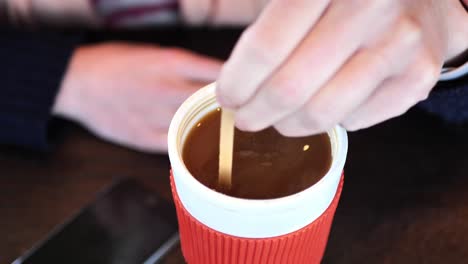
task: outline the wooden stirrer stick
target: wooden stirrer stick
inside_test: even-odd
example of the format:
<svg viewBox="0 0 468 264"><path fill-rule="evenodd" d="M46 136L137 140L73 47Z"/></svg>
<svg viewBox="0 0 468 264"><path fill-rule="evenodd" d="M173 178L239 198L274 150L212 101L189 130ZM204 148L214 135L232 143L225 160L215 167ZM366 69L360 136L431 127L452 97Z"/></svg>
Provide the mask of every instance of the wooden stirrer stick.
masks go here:
<svg viewBox="0 0 468 264"><path fill-rule="evenodd" d="M233 154L234 132L234 114L231 110L222 109L221 112L220 142L219 147L219 184L225 188L230 189L231 187L232 170Z"/></svg>

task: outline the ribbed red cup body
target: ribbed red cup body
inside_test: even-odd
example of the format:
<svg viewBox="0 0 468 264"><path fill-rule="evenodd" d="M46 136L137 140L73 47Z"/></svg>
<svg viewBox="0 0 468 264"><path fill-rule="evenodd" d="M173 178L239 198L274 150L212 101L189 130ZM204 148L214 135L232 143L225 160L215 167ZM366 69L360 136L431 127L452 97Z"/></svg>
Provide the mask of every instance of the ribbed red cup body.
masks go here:
<svg viewBox="0 0 468 264"><path fill-rule="evenodd" d="M173 198L176 206L182 251L185 259L189 264L262 264L276 263L307 264L320 263L324 253L333 219L340 197L343 185L343 175L335 196L332 202L325 212L314 221L305 227L292 233L276 237L255 239L238 237L221 233L206 226L189 214L182 204L178 196L172 175L171 176L171 183Z"/></svg>

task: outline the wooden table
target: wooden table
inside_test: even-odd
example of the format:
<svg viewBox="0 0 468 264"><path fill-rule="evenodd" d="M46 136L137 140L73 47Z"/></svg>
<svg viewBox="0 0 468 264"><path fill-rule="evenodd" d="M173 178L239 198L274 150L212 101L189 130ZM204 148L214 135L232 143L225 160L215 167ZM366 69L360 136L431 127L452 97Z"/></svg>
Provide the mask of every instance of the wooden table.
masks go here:
<svg viewBox="0 0 468 264"><path fill-rule="evenodd" d="M404 116L366 130L351 134L344 190L337 212L323 263L468 263L468 126L449 125L419 110L413 110ZM43 237L53 228L93 199L97 192L107 186L118 177L126 176L138 178L170 200L168 176L169 165L167 156L143 154L103 142L76 125L66 122L59 122L54 130L56 146L50 153L43 154L7 147L0 147L0 263L9 263ZM111 39L157 42L167 45L178 45L225 59L239 35L239 30L185 30L177 29L150 32L92 34L89 41L99 41ZM163 263L184 263L179 249L175 249Z"/></svg>

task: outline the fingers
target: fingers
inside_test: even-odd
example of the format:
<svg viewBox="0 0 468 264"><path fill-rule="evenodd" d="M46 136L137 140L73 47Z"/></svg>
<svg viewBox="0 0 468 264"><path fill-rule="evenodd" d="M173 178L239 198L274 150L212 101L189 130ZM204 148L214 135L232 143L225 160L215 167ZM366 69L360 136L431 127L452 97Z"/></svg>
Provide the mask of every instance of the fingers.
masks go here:
<svg viewBox="0 0 468 264"><path fill-rule="evenodd" d="M159 131L149 132L147 133L138 135L138 138L114 138L104 137L104 139L110 140L117 144L139 151L143 152L154 153L167 153L167 133Z"/></svg>
<svg viewBox="0 0 468 264"><path fill-rule="evenodd" d="M212 15L209 23L213 25L247 25L254 21L267 3L268 3L268 0L234 0L236 1L228 0L217 0L212 11Z"/></svg>
<svg viewBox="0 0 468 264"><path fill-rule="evenodd" d="M148 133L147 136L147 140L143 140L139 143L136 145L136 149L146 152L157 153L167 153L168 148L167 145L167 131L163 130L159 130L157 131L153 131Z"/></svg>
<svg viewBox="0 0 468 264"><path fill-rule="evenodd" d="M165 98L161 103L166 106L170 106L178 108L185 100L195 92L202 87L206 86L209 82L193 81L189 79L177 78L173 77L169 79L159 80L153 80L155 90L154 88L153 94L149 100L153 100L153 106L155 98Z"/></svg>
<svg viewBox="0 0 468 264"><path fill-rule="evenodd" d="M174 115L178 108L179 107L173 106L175 107L169 106L165 106L163 107L156 107L147 113L145 117L141 117L145 120L146 126L150 127L154 130L159 130L164 131L168 130L172 119Z"/></svg>
<svg viewBox="0 0 468 264"><path fill-rule="evenodd" d="M110 118L105 114L95 115L90 119L83 121L84 125L97 136L105 140L110 141L119 145L145 152L163 153L167 151L167 129L156 129L151 126L146 118L140 118L141 116L125 111L121 113L116 113Z"/></svg>
<svg viewBox="0 0 468 264"><path fill-rule="evenodd" d="M133 139L129 140L125 139L117 143L124 146L144 152L155 153L167 153L167 133L160 131L155 131L149 132L142 135L141 134L139 139Z"/></svg>
<svg viewBox="0 0 468 264"><path fill-rule="evenodd" d="M213 1L209 0L180 0L179 3L182 17L186 23L194 25L199 25L207 21L212 5Z"/></svg>
<svg viewBox="0 0 468 264"><path fill-rule="evenodd" d="M270 126L301 108L329 79L333 77L353 54L366 43L370 33L365 25L370 20L376 19L373 9L349 6L344 7L333 3L318 23L287 60L259 89L256 95L246 104L239 109L236 116L236 125L241 129L251 131L257 131ZM349 67L348 71L352 72L366 62L366 58L361 58L359 64L353 63L354 69ZM353 13L358 8L363 14L348 15L349 12ZM377 57L369 53L363 57ZM342 23L343 17L347 17L346 24Z"/></svg>
<svg viewBox="0 0 468 264"><path fill-rule="evenodd" d="M167 59L169 60L166 63L170 66L172 66L176 73L186 78L194 81L207 82L212 82L216 80L219 76L222 64L220 60L206 56L197 54L186 50L180 49L170 49Z"/></svg>
<svg viewBox="0 0 468 264"><path fill-rule="evenodd" d="M438 63L427 54L420 52L416 61L405 74L397 78L390 79L383 83L369 99L345 119L342 124L345 128L352 131L368 127L400 115L406 112L410 108L420 101L426 99L430 91L437 81L440 73L441 64Z"/></svg>
<svg viewBox="0 0 468 264"><path fill-rule="evenodd" d="M319 133L325 131L344 120L350 113L369 98L374 91L384 80L401 73L415 56L414 50L417 49L420 39L420 34L413 32L413 27L406 22L402 22L391 32L372 47L360 51L347 62L334 77L315 94L300 110L275 124L275 128L281 133L288 136L302 136Z"/></svg>
<svg viewBox="0 0 468 264"><path fill-rule="evenodd" d="M272 0L254 24L245 31L236 46L230 58L223 68L218 84L217 91L217 96L218 100L224 107L235 108L244 104L254 95L259 85L284 61L312 27L318 20L328 5L331 0L317 0L313 1L307 0Z"/></svg>

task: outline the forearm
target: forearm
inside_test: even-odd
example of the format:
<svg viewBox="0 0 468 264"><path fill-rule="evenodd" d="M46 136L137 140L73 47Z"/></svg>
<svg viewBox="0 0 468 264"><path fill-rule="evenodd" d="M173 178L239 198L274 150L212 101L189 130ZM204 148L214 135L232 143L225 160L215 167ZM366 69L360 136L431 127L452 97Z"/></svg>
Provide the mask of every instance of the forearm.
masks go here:
<svg viewBox="0 0 468 264"><path fill-rule="evenodd" d="M45 149L47 145L48 123L51 117L51 113L56 94L60 88L63 76L66 71L70 57L74 50L81 40L81 34L64 34L43 31L39 32L23 32L16 30L5 29L0 27L0 55L1 61L0 66L2 81L0 100L0 125L4 128L0 132L0 144L14 145L37 149Z"/></svg>

